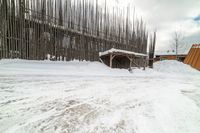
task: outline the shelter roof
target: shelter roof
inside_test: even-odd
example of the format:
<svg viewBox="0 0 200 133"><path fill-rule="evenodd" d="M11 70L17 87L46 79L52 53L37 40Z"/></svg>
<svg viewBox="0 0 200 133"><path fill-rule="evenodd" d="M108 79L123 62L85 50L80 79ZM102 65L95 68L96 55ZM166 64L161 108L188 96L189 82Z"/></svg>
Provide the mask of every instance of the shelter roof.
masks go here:
<svg viewBox="0 0 200 133"><path fill-rule="evenodd" d="M147 57L147 54L138 53L130 51L123 50L119 49L111 48L112 49L103 52L99 52L99 55L100 57L103 56L116 53L126 54L130 55L134 55L140 57L140 56Z"/></svg>

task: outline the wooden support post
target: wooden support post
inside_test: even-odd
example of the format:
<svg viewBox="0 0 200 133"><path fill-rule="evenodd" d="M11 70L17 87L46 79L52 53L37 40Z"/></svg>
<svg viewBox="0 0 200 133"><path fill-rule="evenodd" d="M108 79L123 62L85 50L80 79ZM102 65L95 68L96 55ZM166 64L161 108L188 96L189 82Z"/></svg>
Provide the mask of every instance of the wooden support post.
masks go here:
<svg viewBox="0 0 200 133"><path fill-rule="evenodd" d="M130 70L132 66L132 59L130 59Z"/></svg>
<svg viewBox="0 0 200 133"><path fill-rule="evenodd" d="M133 59L132 55L131 57L127 55L125 56L129 59L130 63L129 69L130 68L131 70Z"/></svg>
<svg viewBox="0 0 200 133"><path fill-rule="evenodd" d="M143 70L145 70L146 64L146 58L143 58L144 62Z"/></svg>
<svg viewBox="0 0 200 133"><path fill-rule="evenodd" d="M112 54L110 54L110 68L112 68L112 61L113 59Z"/></svg>

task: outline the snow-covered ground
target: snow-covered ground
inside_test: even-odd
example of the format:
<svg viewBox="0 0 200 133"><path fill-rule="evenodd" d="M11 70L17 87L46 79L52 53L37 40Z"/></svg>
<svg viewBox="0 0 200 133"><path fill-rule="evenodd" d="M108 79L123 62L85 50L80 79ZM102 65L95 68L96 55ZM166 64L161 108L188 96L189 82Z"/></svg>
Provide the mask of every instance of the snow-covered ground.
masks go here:
<svg viewBox="0 0 200 133"><path fill-rule="evenodd" d="M79 61L65 62L35 61L13 60L0 60L0 132L27 133L37 132L52 133L69 133L128 133L200 133L200 72L184 64L174 61L164 61L156 63L154 70L148 69L146 71L134 69L132 74L125 70L111 69L97 62L77 62Z"/></svg>

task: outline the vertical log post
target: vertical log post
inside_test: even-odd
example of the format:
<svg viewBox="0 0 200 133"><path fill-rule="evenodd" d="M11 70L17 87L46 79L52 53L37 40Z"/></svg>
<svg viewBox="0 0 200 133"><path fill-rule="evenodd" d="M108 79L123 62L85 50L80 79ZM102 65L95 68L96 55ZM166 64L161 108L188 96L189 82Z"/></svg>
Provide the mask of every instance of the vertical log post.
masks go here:
<svg viewBox="0 0 200 133"><path fill-rule="evenodd" d="M144 62L143 70L145 70L146 66L146 57L145 57L143 58L142 58Z"/></svg>
<svg viewBox="0 0 200 133"><path fill-rule="evenodd" d="M130 60L130 70L132 66L132 64L133 58L132 60L132 58L128 60Z"/></svg>
<svg viewBox="0 0 200 133"><path fill-rule="evenodd" d="M113 59L112 54L110 54L110 68L112 68L112 61Z"/></svg>

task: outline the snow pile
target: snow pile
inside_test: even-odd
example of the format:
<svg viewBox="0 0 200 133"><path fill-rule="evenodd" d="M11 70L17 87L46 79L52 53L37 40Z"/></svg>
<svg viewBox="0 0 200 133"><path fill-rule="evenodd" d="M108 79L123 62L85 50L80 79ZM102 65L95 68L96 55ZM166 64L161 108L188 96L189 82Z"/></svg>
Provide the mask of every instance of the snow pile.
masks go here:
<svg viewBox="0 0 200 133"><path fill-rule="evenodd" d="M174 74L181 74L185 75L200 74L198 70L193 69L192 67L181 62L180 62L173 60L167 60L163 61L157 62L154 64L154 69L157 71L165 73Z"/></svg>
<svg viewBox="0 0 200 133"><path fill-rule="evenodd" d="M110 75L121 76L125 75L130 74L127 70L111 69L105 65L99 62L94 62L84 61L80 62L76 60L67 62L59 61L47 61L49 60L43 61L38 61L20 60L17 59L13 60L1 60L0 63L0 74L9 75L56 75L63 75L82 76L101 76Z"/></svg>
<svg viewBox="0 0 200 133"><path fill-rule="evenodd" d="M155 70L149 69L145 71L139 70L133 70L133 74L125 70L111 69L100 63L96 62L80 62L76 61L66 62L35 61L11 60L1 60L0 65L0 132L4 133L25 133L29 132L54 133L68 132L83 133L164 133L200 133L200 86L199 82L200 78L200 73L188 66L174 61L163 61L155 64Z"/></svg>

